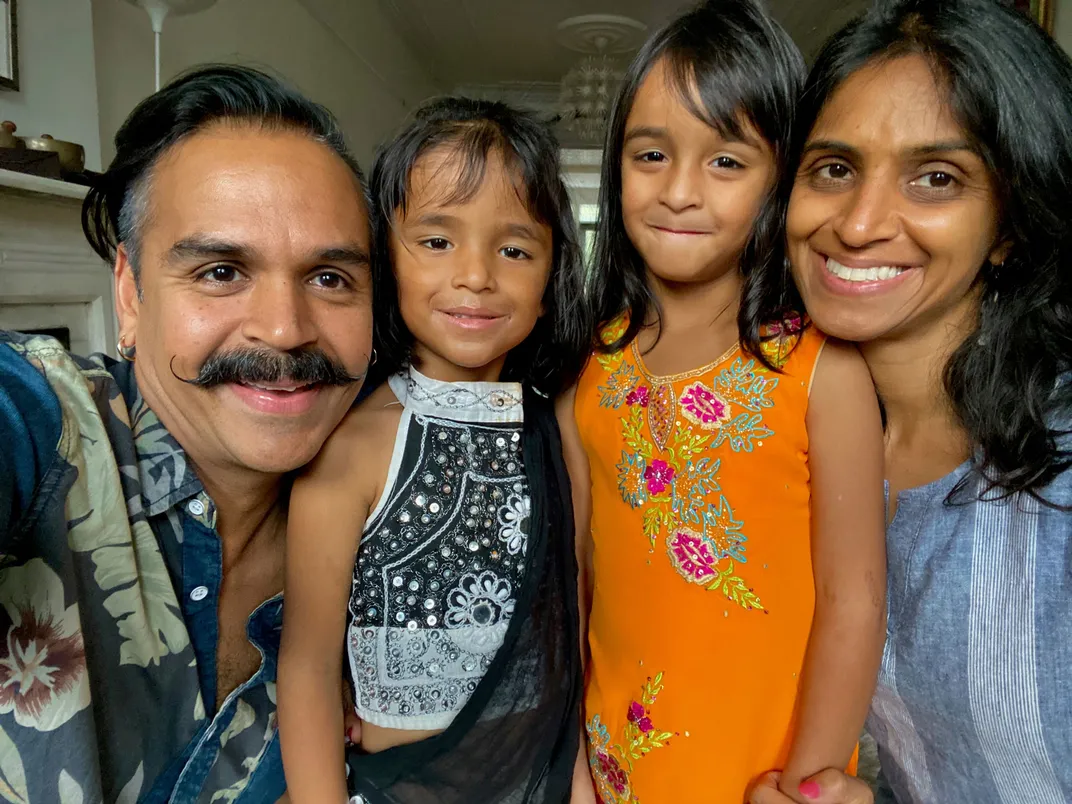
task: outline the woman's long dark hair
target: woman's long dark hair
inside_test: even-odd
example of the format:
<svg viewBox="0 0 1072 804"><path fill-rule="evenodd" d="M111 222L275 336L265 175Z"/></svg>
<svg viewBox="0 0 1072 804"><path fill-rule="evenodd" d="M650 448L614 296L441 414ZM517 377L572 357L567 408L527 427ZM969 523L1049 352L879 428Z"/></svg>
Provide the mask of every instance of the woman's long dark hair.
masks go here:
<svg viewBox="0 0 1072 804"><path fill-rule="evenodd" d="M709 0L661 29L644 44L628 69L613 108L603 156L594 275L590 292L595 323L603 325L628 312L630 322L622 337L606 345L597 335L594 346L603 351L617 351L633 340L653 309L658 314L658 304L648 284L647 267L627 235L621 209L621 170L626 121L640 86L655 64L663 59L674 90L696 116L725 136L742 136L742 124L747 120L771 147L778 177L785 167L794 107L804 75L804 60L792 40L755 0ZM762 325L778 317L784 296L782 287L769 287L767 277L775 273L759 269L769 259L781 259L782 219L774 188L763 203L739 263L745 281L738 321L743 346L766 364L759 347ZM702 108L693 99L699 94Z"/></svg>
<svg viewBox="0 0 1072 804"><path fill-rule="evenodd" d="M983 265L979 278L981 304L977 328L954 352L944 370L944 384L954 409L981 457L977 464L988 484L985 496L1026 492L1038 497L1041 489L1072 464L1072 453L1061 444L1072 405L1072 383L1063 380L1072 352L1072 63L1063 50L1030 19L996 0L901 0L881 3L836 34L824 47L810 73L798 112L793 151L794 165L825 102L849 76L869 64L911 54L924 57L947 92L950 109L990 171L1000 210L1000 234L1013 245L1002 266Z"/></svg>
<svg viewBox="0 0 1072 804"><path fill-rule="evenodd" d="M499 102L452 97L432 100L419 108L412 122L377 154L370 178L374 245L372 263L376 317L374 328L380 375L385 376L408 365L414 341L402 317L389 246L391 229L396 214L405 214L412 172L421 157L437 147L450 147L461 166L459 182L447 199L462 203L480 190L489 156L497 151L519 180L518 190L532 217L551 228L553 246L552 269L543 300L544 312L528 337L508 354L501 379L520 382L550 397L574 382L583 364L590 332L583 299L583 280L577 231L568 194L560 175L559 144L549 126L530 115Z"/></svg>

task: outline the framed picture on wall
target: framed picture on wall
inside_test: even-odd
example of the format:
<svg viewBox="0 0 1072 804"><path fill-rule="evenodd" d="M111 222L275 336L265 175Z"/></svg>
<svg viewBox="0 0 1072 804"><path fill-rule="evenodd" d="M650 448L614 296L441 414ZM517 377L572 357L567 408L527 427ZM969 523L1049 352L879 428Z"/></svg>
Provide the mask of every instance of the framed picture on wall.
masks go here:
<svg viewBox="0 0 1072 804"><path fill-rule="evenodd" d="M18 60L17 37L16 0L0 0L0 89L18 90Z"/></svg>
<svg viewBox="0 0 1072 804"><path fill-rule="evenodd" d="M1053 31L1053 14L1054 0L1015 0L1014 4L1016 8L1029 16L1033 19L1045 30L1052 35Z"/></svg>

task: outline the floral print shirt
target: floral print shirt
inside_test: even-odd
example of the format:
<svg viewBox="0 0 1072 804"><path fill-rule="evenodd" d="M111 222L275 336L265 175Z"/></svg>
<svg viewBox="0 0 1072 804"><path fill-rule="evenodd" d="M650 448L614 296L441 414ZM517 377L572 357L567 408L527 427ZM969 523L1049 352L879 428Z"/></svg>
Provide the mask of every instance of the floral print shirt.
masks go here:
<svg viewBox="0 0 1072 804"><path fill-rule="evenodd" d="M222 554L215 526L215 509L177 443L139 395L132 366L100 356L84 359L71 356L51 338L0 332L0 599L0 800L16 804L174 802L273 802L285 792L275 715L275 677L281 619L281 595L264 602L249 618L246 632L263 657L259 670L215 710L217 602L222 576Z"/></svg>

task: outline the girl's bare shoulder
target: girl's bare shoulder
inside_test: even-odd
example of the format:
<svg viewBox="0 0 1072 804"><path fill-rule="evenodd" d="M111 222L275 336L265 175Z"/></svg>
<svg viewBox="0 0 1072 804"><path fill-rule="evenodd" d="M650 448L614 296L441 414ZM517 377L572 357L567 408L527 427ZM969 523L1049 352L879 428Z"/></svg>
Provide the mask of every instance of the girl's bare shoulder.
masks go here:
<svg viewBox="0 0 1072 804"><path fill-rule="evenodd" d="M389 463L403 408L385 382L346 414L309 467L306 477L331 483L341 481L348 482L360 476L378 477Z"/></svg>

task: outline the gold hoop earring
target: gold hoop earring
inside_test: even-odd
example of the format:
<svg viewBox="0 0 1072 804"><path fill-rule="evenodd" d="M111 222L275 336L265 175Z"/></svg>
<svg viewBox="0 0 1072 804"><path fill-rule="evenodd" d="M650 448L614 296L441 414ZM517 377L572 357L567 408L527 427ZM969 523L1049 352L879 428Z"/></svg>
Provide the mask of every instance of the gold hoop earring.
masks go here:
<svg viewBox="0 0 1072 804"><path fill-rule="evenodd" d="M134 362L136 355L136 347L133 345L128 346L124 344L123 340L121 337L117 344L117 351L122 359L129 362Z"/></svg>

